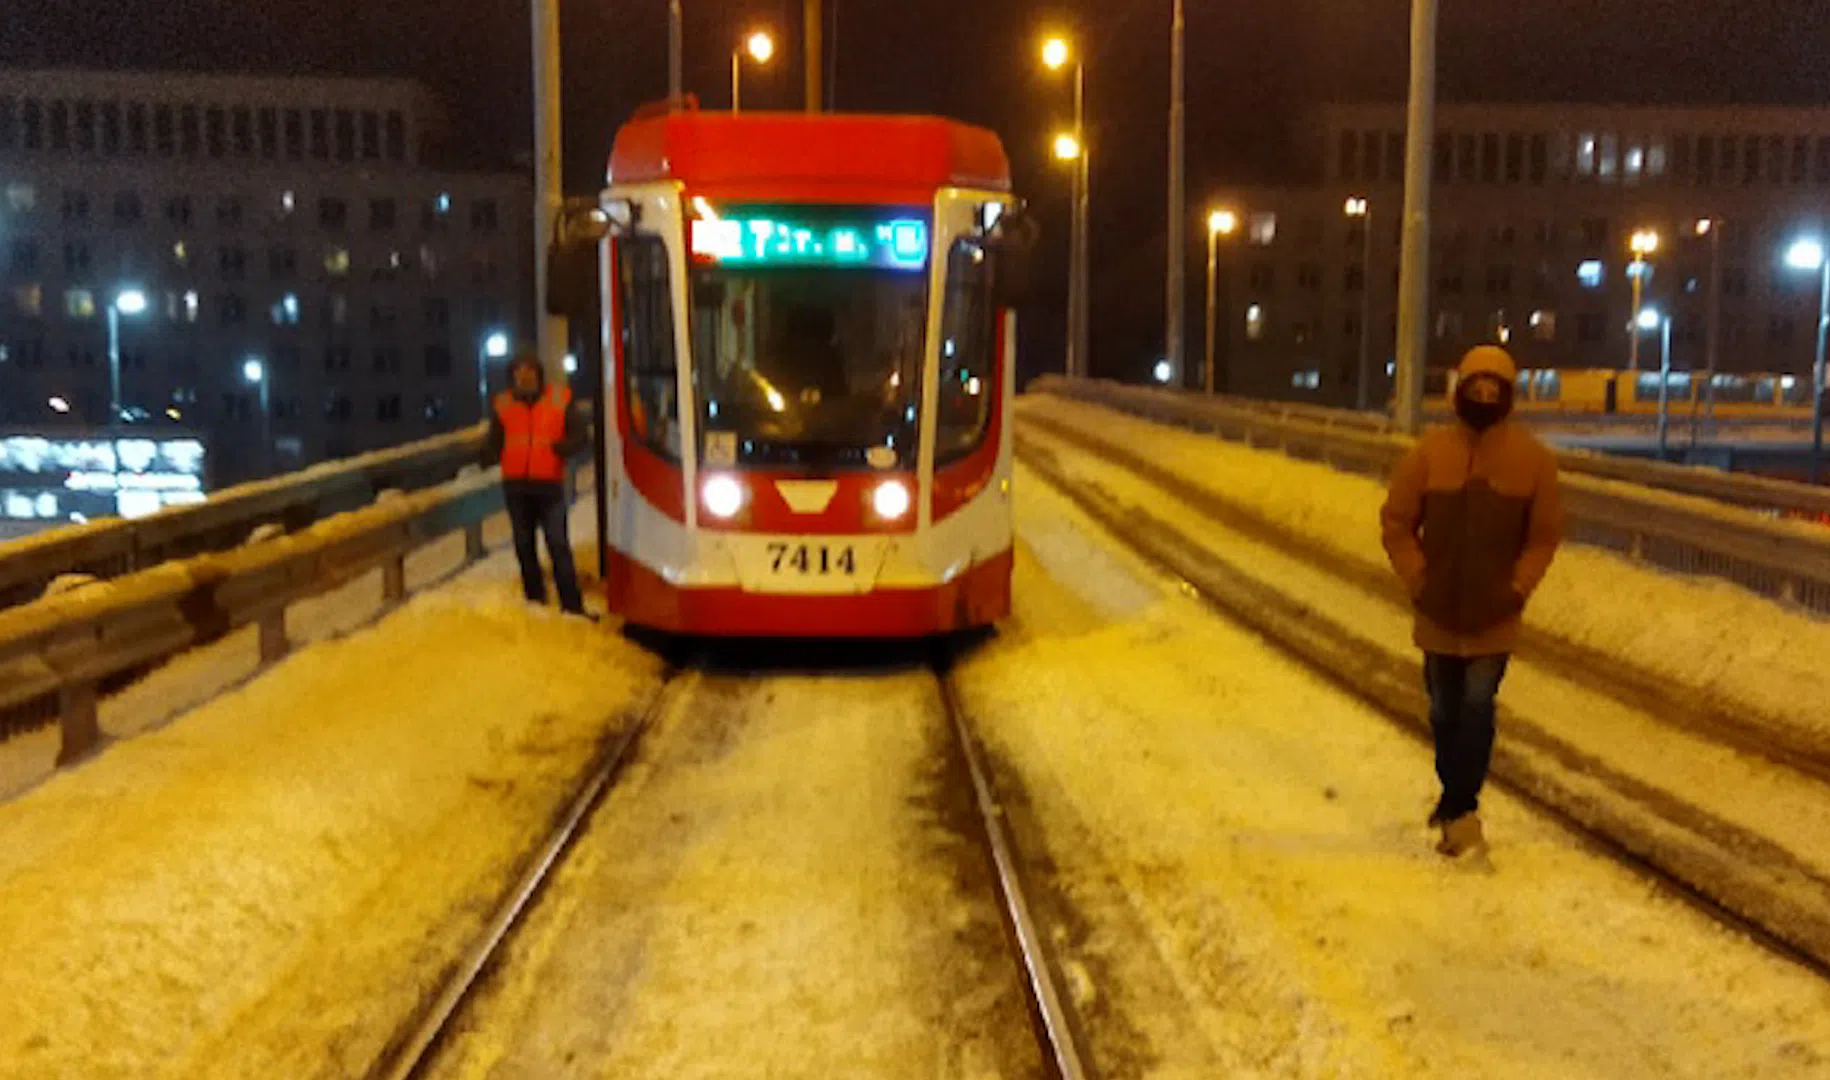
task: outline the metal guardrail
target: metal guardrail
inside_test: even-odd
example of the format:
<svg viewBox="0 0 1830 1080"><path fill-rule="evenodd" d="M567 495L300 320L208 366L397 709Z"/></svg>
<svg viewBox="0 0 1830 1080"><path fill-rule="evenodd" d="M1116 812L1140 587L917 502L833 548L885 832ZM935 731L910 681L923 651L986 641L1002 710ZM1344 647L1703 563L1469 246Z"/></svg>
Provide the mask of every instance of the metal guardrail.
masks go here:
<svg viewBox="0 0 1830 1080"><path fill-rule="evenodd" d="M0 545L0 609L33 600L58 576L79 573L107 579L146 570L168 561L236 546L259 526L276 523L290 533L331 515L368 505L384 490L413 491L449 480L464 466L475 462L482 445L484 427L476 427L219 491L202 504L172 508L138 520L110 519L52 530Z"/></svg>
<svg viewBox="0 0 1830 1080"><path fill-rule="evenodd" d="M332 590L378 568L382 571L384 609L399 604L406 596L404 559L414 550L454 531L465 530L467 562L484 554L482 523L503 505L497 474L479 472L429 490L384 500L366 508L319 521L297 533L230 551L171 561L147 570L0 611L0 729L57 717L61 727L60 766L82 758L99 746L98 704L103 690L151 665L250 625L258 626L261 662L270 665L290 651L285 612L294 603Z"/></svg>
<svg viewBox="0 0 1830 1080"><path fill-rule="evenodd" d="M1556 449L1559 465L1565 472L1607 478L1652 488L1711 499L1746 508L1813 517L1830 516L1830 488L1709 468L1627 458L1582 450ZM1288 403L1222 396L1211 399L1225 405L1326 426L1389 434L1397 432L1392 420L1383 414L1299 403ZM1047 384L1051 388L1063 381L1051 376ZM1175 395L1175 391L1147 391Z"/></svg>
<svg viewBox="0 0 1830 1080"><path fill-rule="evenodd" d="M1830 615L1830 531L1817 526L1771 519L1754 511L1565 467L1563 499L1571 540L1614 550L1635 560L1682 573L1724 578L1757 593ZM1031 385L1032 391L1109 407L1150 419L1384 479L1410 445L1410 438L1350 424L1330 424L1189 394L1092 381L1046 377Z"/></svg>

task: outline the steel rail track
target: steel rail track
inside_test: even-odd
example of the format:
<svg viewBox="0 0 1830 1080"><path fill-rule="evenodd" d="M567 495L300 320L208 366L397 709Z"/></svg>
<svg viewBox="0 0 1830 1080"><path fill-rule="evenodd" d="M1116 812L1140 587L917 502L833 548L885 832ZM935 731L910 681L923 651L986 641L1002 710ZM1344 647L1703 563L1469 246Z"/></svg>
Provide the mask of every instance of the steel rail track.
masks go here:
<svg viewBox="0 0 1830 1080"><path fill-rule="evenodd" d="M1192 542L1137 507L1124 507L1071 481L1045 450L1019 439L1018 460L1146 562L1165 573L1221 615L1255 631L1270 644L1372 708L1403 731L1426 743L1430 737L1411 698L1419 694L1414 679L1400 679L1374 656L1379 650L1210 552L1194 552ZM1830 923L1814 913L1789 910L1782 896L1733 897L1705 883L1712 857L1680 846L1644 845L1604 821L1590 820L1595 808L1575 809L1583 801L1564 786L1523 766L1521 757L1499 747L1491 781L1556 820L1598 852L1627 867L1711 919L1743 933L1765 950L1830 980ZM1554 759L1561 757L1557 746L1531 747ZM1201 573L1192 573L1189 558L1199 554ZM1642 807L1651 816L1662 816L1661 807ZM1628 791L1629 800L1646 793Z"/></svg>
<svg viewBox="0 0 1830 1080"><path fill-rule="evenodd" d="M941 658L934 664L950 729L971 781L983 834L980 838L992 865L1000 906L1012 946L1023 969L1025 992L1038 1041L1050 1076L1059 1080L1095 1080L1098 1076L1085 1049L1082 1030L1061 979L1060 969L1041 926L1023 876L1021 859L996 792L993 778L950 675L951 658Z"/></svg>

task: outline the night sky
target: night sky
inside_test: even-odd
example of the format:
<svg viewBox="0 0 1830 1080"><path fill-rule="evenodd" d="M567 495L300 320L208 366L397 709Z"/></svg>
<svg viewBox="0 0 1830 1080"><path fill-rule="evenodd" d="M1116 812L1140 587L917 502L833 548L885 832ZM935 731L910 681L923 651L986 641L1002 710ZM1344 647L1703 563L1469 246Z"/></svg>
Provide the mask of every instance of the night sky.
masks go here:
<svg viewBox="0 0 1830 1080"><path fill-rule="evenodd" d="M1045 160L1046 133L1069 112L1068 84L1039 71L1034 46L1043 27L1077 26L1090 46L1090 104L1094 144L1094 351L1102 370L1141 369L1160 341L1169 0L825 0L837 20L836 91L839 109L937 112L990 125L1003 135L1017 163L1019 188L1041 211L1053 245L1065 251L1067 180ZM440 94L467 135L513 158L528 139L528 18L526 0L9 0L0 29L0 65L396 75L420 78ZM1456 99L1830 104L1830 7L1821 0L1444 0L1441 70L1443 96ZM1190 210L1208 184L1273 178L1284 165L1286 130L1303 104L1333 98L1400 97L1405 83L1408 0L1189 0ZM599 178L611 133L635 105L666 93L666 0L563 0L568 188L587 191ZM727 101L729 51L743 28L764 24L797 35L801 0L686 0L687 84L711 108ZM746 73L746 106L799 105L799 59L791 46L768 74ZM1057 349L1053 313L1025 337L1030 357Z"/></svg>

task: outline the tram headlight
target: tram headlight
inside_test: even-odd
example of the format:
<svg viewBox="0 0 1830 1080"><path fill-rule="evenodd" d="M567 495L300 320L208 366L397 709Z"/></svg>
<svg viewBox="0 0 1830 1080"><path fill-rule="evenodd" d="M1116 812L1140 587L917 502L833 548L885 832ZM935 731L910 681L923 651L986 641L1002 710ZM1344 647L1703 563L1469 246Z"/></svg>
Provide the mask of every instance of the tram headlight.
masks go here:
<svg viewBox="0 0 1830 1080"><path fill-rule="evenodd" d="M707 477L702 486L702 502L708 513L717 518L728 520L737 516L744 506L745 492L741 483L733 476L720 474Z"/></svg>
<svg viewBox="0 0 1830 1080"><path fill-rule="evenodd" d="M873 507L878 516L889 521L899 520L908 513L912 503L911 494L906 484L898 480L889 480L879 485L872 494Z"/></svg>

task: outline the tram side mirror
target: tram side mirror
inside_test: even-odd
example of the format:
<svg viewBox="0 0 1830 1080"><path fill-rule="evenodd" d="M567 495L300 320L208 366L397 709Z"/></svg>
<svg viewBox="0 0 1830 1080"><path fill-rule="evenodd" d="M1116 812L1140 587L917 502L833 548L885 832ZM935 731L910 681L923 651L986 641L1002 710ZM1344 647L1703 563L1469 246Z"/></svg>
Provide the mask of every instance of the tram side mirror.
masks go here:
<svg viewBox="0 0 1830 1080"><path fill-rule="evenodd" d="M593 198L568 200L557 217L547 252L547 288L546 306L548 314L573 318L595 317L599 285L599 255L603 241L609 236L633 228L637 209L628 202L620 201L606 205Z"/></svg>
<svg viewBox="0 0 1830 1080"><path fill-rule="evenodd" d="M1000 308L1017 308L1027 305L1034 296L1035 254L1041 228L1035 218L1020 209L1005 212L986 240L993 258L994 271L993 280L994 299Z"/></svg>

